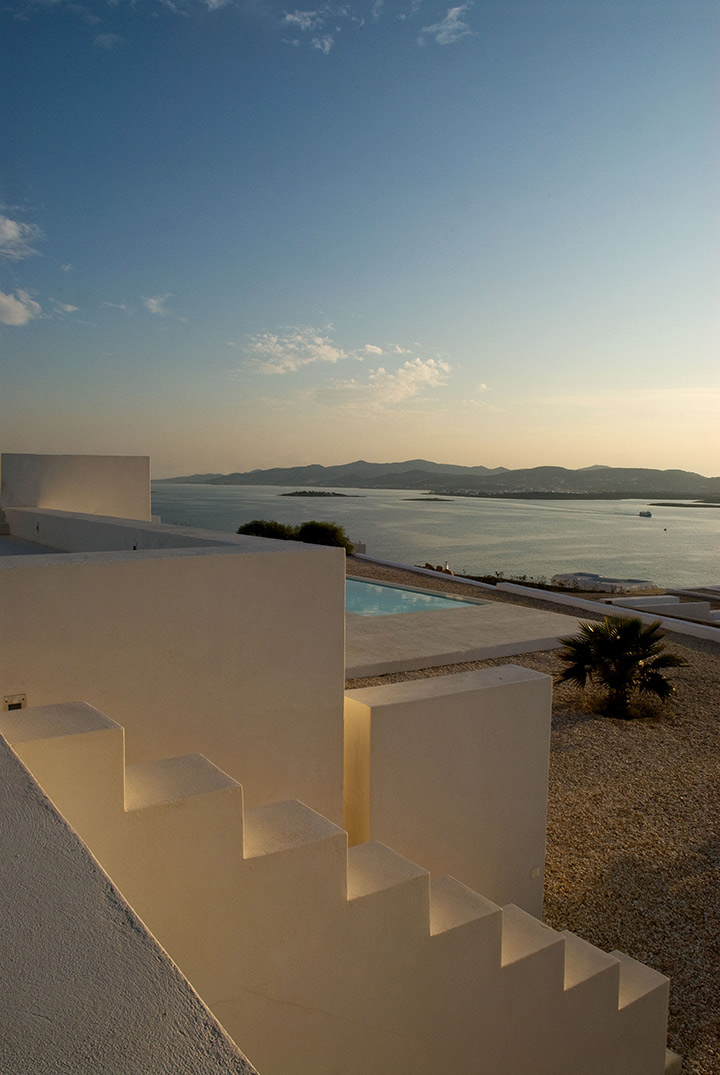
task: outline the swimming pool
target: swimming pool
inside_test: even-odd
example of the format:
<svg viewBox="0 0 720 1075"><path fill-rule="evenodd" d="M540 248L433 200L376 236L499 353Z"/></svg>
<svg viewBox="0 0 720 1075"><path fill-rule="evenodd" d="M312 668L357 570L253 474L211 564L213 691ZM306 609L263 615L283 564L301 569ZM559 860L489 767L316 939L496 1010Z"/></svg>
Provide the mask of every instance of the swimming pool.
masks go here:
<svg viewBox="0 0 720 1075"><path fill-rule="evenodd" d="M367 616L393 615L414 612L447 610L464 606L468 608L485 602L473 600L465 600L459 597L427 593L384 584L349 578L346 582L346 612Z"/></svg>

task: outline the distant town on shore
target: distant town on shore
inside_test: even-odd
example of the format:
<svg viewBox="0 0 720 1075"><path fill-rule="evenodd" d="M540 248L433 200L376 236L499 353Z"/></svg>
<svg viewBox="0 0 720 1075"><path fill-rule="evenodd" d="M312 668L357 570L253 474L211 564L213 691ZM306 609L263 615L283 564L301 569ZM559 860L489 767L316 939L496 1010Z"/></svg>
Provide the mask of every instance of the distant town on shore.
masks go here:
<svg viewBox="0 0 720 1075"><path fill-rule="evenodd" d="M337 466L314 465L286 468L257 469L248 472L198 474L159 480L166 484L261 485L349 488L421 490L437 496L463 496L543 499L541 498L696 500L700 505L720 505L720 477L709 477L682 470L658 470L643 468L622 468L598 465L576 470L553 466L518 469L471 467L415 459L403 462L373 463L361 460Z"/></svg>

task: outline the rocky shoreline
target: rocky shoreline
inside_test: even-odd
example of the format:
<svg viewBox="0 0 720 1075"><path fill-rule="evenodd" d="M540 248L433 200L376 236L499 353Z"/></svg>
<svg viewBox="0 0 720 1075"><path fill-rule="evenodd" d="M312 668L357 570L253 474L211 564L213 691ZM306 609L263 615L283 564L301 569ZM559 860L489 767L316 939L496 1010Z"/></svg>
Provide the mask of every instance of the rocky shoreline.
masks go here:
<svg viewBox="0 0 720 1075"><path fill-rule="evenodd" d="M687 666L672 673L678 691L670 703L635 721L613 719L597 713L598 696L564 684L554 691L549 791L544 919L556 929L569 929L604 950L620 949L671 978L668 1046L683 1056L683 1075L718 1075L720 1071L720 702L720 645L683 635L667 634L668 646L687 660ZM406 570L349 558L348 574L396 584L467 595L473 589L450 575L422 576ZM516 663L555 676L561 666L555 651L350 681L353 687L445 674L501 663ZM485 598L556 611L558 606L546 600L482 591ZM563 606L562 613L591 619L586 611Z"/></svg>

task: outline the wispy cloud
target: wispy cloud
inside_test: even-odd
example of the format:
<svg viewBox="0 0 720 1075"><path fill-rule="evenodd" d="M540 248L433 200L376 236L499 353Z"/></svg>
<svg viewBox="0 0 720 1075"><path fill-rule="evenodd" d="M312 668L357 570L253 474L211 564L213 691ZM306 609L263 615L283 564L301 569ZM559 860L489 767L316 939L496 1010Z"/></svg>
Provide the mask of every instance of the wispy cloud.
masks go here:
<svg viewBox="0 0 720 1075"><path fill-rule="evenodd" d="M171 312L167 309L165 305L169 299L173 297L173 293L167 293L151 297L143 297L142 301L145 308L150 314L160 316L170 316Z"/></svg>
<svg viewBox="0 0 720 1075"><path fill-rule="evenodd" d="M42 316L42 311L40 305L32 299L28 292L17 288L13 295L0 292L0 323L17 327L26 325L30 321Z"/></svg>
<svg viewBox="0 0 720 1075"><path fill-rule="evenodd" d="M12 219L0 213L0 256L10 261L20 261L38 253L33 244L43 239L44 235L41 229L36 225Z"/></svg>
<svg viewBox="0 0 720 1075"><path fill-rule="evenodd" d="M418 37L418 44L424 44L427 38L433 38L437 44L442 45L452 44L464 37L474 33L463 19L463 15L470 9L471 4L467 4L448 9L446 16L437 23L422 28Z"/></svg>
<svg viewBox="0 0 720 1075"><path fill-rule="evenodd" d="M325 54L329 53L334 44L334 38L331 34L326 34L321 37L317 37L313 38L311 43L313 48L318 49Z"/></svg>
<svg viewBox="0 0 720 1075"><path fill-rule="evenodd" d="M322 10L318 9L313 11L297 11L285 14L284 19L285 24L295 27L304 32L320 29L324 26L329 13L327 9Z"/></svg>
<svg viewBox="0 0 720 1075"><path fill-rule="evenodd" d="M418 14L424 0L400 0L399 4L389 4L382 0L335 0L310 8L283 9L280 3L260 4L253 1L252 8L282 31L292 30L292 35L282 37L284 44L297 47L304 46L328 56L341 38L349 36L351 31L376 26L384 20L405 23L420 45L432 40L441 45L451 44L473 33L464 17L472 4L472 0L447 10L445 17L417 31ZM190 19L201 12L219 13L241 7L241 0L147 0L143 3L133 0L126 4L119 0L109 0L100 7L102 18L87 6L75 0L14 0L17 18L27 19L33 14L54 10L61 6L91 29L90 41L96 49L114 50L127 44L125 37L111 29L114 11L130 7L138 18L156 18L162 13Z"/></svg>
<svg viewBox="0 0 720 1075"><path fill-rule="evenodd" d="M97 47L107 50L114 50L124 43L124 39L121 35L110 32L99 33L95 36L94 43Z"/></svg>
<svg viewBox="0 0 720 1075"><path fill-rule="evenodd" d="M51 297L51 300L55 314L62 316L79 311L79 307L67 303L63 303Z"/></svg>
<svg viewBox="0 0 720 1075"><path fill-rule="evenodd" d="M125 303L119 303L107 301L102 301L101 306L106 308L117 309L125 313L130 314L134 313L132 307Z"/></svg>
<svg viewBox="0 0 720 1075"><path fill-rule="evenodd" d="M383 405L400 403L418 396L423 390L438 387L446 383L452 368L448 362L442 359L422 359L418 357L407 361L397 370L391 371L382 366L369 372L369 383Z"/></svg>
<svg viewBox="0 0 720 1075"><path fill-rule="evenodd" d="M263 333L250 338L248 348L249 356L259 371L266 374L283 374L295 372L303 367L316 363L334 363L352 356L334 343L331 338L308 326L291 330L283 334Z"/></svg>

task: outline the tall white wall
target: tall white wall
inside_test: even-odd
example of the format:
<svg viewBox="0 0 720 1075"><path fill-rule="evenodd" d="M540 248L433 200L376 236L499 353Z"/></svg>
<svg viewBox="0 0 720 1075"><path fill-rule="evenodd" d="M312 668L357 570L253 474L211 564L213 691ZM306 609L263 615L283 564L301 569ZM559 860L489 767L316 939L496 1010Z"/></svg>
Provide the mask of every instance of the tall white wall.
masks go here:
<svg viewBox="0 0 720 1075"><path fill-rule="evenodd" d="M145 456L42 455L37 454L3 453L0 462L1 469L0 502L3 507L37 507L83 513L139 519L150 519L150 459Z"/></svg>
<svg viewBox="0 0 720 1075"><path fill-rule="evenodd" d="M517 666L505 665L459 674L347 691L345 711L345 822L351 841L380 840L435 874L449 874L501 905L512 901L540 918L542 911L552 683L550 677Z"/></svg>
<svg viewBox="0 0 720 1075"><path fill-rule="evenodd" d="M82 699L113 715L126 728L128 760L140 762L175 753L202 752L242 783L250 806L294 796L336 821L342 820L343 693L344 679L344 550L284 542L265 542L262 551L243 552L239 547L148 552L76 554L0 558L0 696L25 694L29 706ZM260 539L242 548L257 549Z"/></svg>

